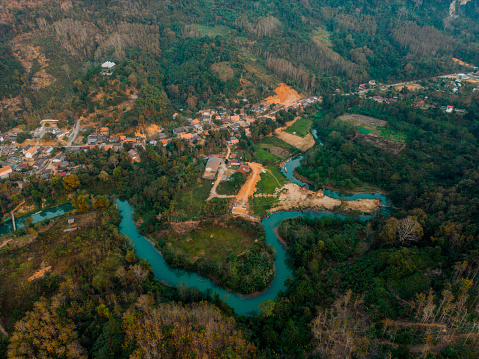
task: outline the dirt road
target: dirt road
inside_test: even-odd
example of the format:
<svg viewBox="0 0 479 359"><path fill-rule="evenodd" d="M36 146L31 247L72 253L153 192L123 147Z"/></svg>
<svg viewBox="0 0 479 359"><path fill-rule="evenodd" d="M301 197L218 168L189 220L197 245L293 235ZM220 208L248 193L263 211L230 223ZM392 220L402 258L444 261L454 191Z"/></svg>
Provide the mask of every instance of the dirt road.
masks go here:
<svg viewBox="0 0 479 359"><path fill-rule="evenodd" d="M207 199L207 201L209 201L214 198L233 198L236 196L234 195L218 195L216 189L219 184L224 173L227 169L225 163L222 163L221 167L218 171L218 174L214 184ZM228 158L230 151L229 145L228 147L228 151L227 158Z"/></svg>
<svg viewBox="0 0 479 359"><path fill-rule="evenodd" d="M246 208L248 204L249 197L253 195L256 184L261 180L260 176L262 165L258 163L248 163L248 166L251 168L252 172L245 184L241 188L239 192L236 197L235 207L242 207Z"/></svg>

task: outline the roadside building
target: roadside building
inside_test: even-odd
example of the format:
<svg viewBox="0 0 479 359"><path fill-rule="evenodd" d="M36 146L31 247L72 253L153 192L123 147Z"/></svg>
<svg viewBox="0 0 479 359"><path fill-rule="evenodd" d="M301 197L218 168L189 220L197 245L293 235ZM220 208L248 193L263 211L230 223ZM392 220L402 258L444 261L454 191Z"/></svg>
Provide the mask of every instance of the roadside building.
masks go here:
<svg viewBox="0 0 479 359"><path fill-rule="evenodd" d="M32 159L35 154L37 149L35 148L37 147L31 147L30 149L25 152L25 158L30 159Z"/></svg>
<svg viewBox="0 0 479 359"><path fill-rule="evenodd" d="M224 161L222 158L214 156L210 156L207 162L203 178L208 179L214 179L219 168L223 163Z"/></svg>
<svg viewBox="0 0 479 359"><path fill-rule="evenodd" d="M4 179L9 177L13 172L11 166L5 166L0 168L0 179Z"/></svg>
<svg viewBox="0 0 479 359"><path fill-rule="evenodd" d="M246 174L250 172L251 170L249 166L247 165L241 165L237 170L236 172L240 172L244 174Z"/></svg>
<svg viewBox="0 0 479 359"><path fill-rule="evenodd" d="M235 137L231 137L230 140L231 144L235 145L239 143L239 140Z"/></svg>

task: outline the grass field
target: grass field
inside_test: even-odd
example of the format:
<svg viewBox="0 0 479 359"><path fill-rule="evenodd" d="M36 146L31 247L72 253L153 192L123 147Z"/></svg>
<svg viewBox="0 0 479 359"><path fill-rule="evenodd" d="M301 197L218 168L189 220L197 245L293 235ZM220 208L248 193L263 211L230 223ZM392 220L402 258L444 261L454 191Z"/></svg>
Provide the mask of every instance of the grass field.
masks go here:
<svg viewBox="0 0 479 359"><path fill-rule="evenodd" d="M209 225L204 228L198 229L181 237L177 236L176 239L169 238L173 248L188 258L191 263L200 258L204 258L215 263L222 262L231 254L239 255L251 247L255 242L243 233L239 231L234 227Z"/></svg>
<svg viewBox="0 0 479 359"><path fill-rule="evenodd" d="M264 149L257 145L255 145L255 151L257 156L256 156L254 160L258 162L271 161L277 161L281 160L280 158L272 154L268 151Z"/></svg>
<svg viewBox="0 0 479 359"><path fill-rule="evenodd" d="M291 134L294 134L301 137L304 137L309 134L310 129L312 122L311 120L303 118L300 118L291 126L286 129L285 132L287 132Z"/></svg>
<svg viewBox="0 0 479 359"><path fill-rule="evenodd" d="M280 200L276 197L253 197L252 202L252 208L256 216L263 217L266 215L267 210L275 206L279 201Z"/></svg>
<svg viewBox="0 0 479 359"><path fill-rule="evenodd" d="M200 183L195 185L190 188L179 193L177 201L177 209L187 216L187 218L193 218L199 213L201 208L205 202L209 195L210 191L213 186L213 181L208 180L204 180Z"/></svg>
<svg viewBox="0 0 479 359"><path fill-rule="evenodd" d="M405 134L400 132L395 131L389 128L381 128L381 133L379 137L382 138L389 140L405 143L407 140L407 138Z"/></svg>
<svg viewBox="0 0 479 359"><path fill-rule="evenodd" d="M257 189L256 193L270 194L274 194L276 188L284 185L287 181L283 174L281 172L279 166L269 166L265 168L271 172L261 173L261 179L256 186L258 190ZM279 186L278 184L279 181Z"/></svg>
<svg viewBox="0 0 479 359"><path fill-rule="evenodd" d="M358 131L361 133L366 134L368 134L372 132L371 130L364 127L359 127Z"/></svg>

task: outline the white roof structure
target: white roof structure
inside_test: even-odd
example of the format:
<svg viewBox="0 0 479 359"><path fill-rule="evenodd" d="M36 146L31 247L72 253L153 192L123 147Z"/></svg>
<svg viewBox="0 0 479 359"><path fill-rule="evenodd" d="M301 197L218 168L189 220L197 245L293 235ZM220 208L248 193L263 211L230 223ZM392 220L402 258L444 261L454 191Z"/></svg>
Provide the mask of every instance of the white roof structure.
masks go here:
<svg viewBox="0 0 479 359"><path fill-rule="evenodd" d="M113 62L108 61L104 62L101 66L103 68L109 68L109 69L113 68L116 64Z"/></svg>

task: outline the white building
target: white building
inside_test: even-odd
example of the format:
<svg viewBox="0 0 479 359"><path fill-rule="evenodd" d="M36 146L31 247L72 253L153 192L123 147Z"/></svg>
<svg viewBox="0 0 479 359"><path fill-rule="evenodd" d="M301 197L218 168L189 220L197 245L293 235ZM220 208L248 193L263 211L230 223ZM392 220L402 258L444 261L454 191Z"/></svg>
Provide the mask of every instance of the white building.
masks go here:
<svg viewBox="0 0 479 359"><path fill-rule="evenodd" d="M103 75L110 76L113 72L114 69L116 65L114 62L106 61L101 66L101 75Z"/></svg>

